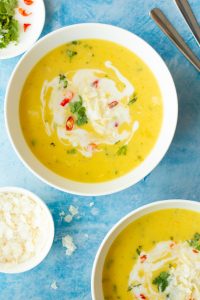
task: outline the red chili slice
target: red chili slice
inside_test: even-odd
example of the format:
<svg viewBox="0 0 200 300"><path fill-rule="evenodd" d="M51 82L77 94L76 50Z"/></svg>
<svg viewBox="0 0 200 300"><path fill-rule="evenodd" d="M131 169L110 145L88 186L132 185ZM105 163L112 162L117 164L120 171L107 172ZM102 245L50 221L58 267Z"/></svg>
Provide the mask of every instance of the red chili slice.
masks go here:
<svg viewBox="0 0 200 300"><path fill-rule="evenodd" d="M63 107L71 101L74 95L73 92L69 91L67 91L66 96L61 102L60 105L63 106Z"/></svg>
<svg viewBox="0 0 200 300"><path fill-rule="evenodd" d="M34 1L30 0L24 0L24 3L27 5L32 5Z"/></svg>
<svg viewBox="0 0 200 300"><path fill-rule="evenodd" d="M26 30L27 30L30 25L31 27L31 24L27 23L25 23L23 24L24 32L26 32Z"/></svg>
<svg viewBox="0 0 200 300"><path fill-rule="evenodd" d="M95 86L93 87L98 88L99 80L95 80L94 82L93 80L92 86Z"/></svg>
<svg viewBox="0 0 200 300"><path fill-rule="evenodd" d="M18 9L19 13L23 16L28 16L32 14L33 13L27 13L25 9L19 8Z"/></svg>
<svg viewBox="0 0 200 300"><path fill-rule="evenodd" d="M66 124L66 130L71 131L73 129L74 123L74 118L71 116L67 119Z"/></svg>
<svg viewBox="0 0 200 300"><path fill-rule="evenodd" d="M145 263L143 262L146 261L147 257L147 255L143 255L139 257L141 258L140 259L141 263Z"/></svg>
<svg viewBox="0 0 200 300"><path fill-rule="evenodd" d="M118 105L118 101L115 100L113 101L112 102L108 104L108 107L111 109L117 105Z"/></svg>
<svg viewBox="0 0 200 300"><path fill-rule="evenodd" d="M97 146L95 143L90 143L89 145L89 149L94 150L98 147Z"/></svg>
<svg viewBox="0 0 200 300"><path fill-rule="evenodd" d="M144 294L140 294L140 298L146 300L147 299L145 295Z"/></svg>

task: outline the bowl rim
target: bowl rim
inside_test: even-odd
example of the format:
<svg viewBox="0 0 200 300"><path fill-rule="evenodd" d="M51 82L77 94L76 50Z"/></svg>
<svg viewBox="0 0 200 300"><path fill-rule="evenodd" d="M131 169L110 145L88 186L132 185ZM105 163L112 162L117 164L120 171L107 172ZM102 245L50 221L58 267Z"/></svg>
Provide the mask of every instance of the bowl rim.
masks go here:
<svg viewBox="0 0 200 300"><path fill-rule="evenodd" d="M49 253L53 243L54 239L55 231L55 227L53 218L51 213L48 207L44 201L38 196L34 193L26 189L20 187L10 186L6 186L4 187L0 187L0 192L17 193L29 196L32 199L37 203L43 208L44 208L46 216L48 219L50 224L48 232L49 236L46 242L47 246L42 249L39 255L32 257L29 263L29 260L18 264L13 266L9 266L8 269L4 268L3 266L2 270L0 265L0 275L1 273L8 274L16 274L25 272L30 270L34 268L40 264L46 257ZM33 257L34 259L32 262Z"/></svg>
<svg viewBox="0 0 200 300"><path fill-rule="evenodd" d="M114 224L109 230L106 234L98 247L93 263L91 275L91 290L92 300L103 300L97 296L96 291L97 279L96 281L97 272L99 269L99 265L103 270L103 264L105 262L105 258L113 242L120 233L129 225L143 216L156 211L167 209L179 208L199 212L200 214L200 202L193 200L180 199L176 199L160 200L143 205L133 210L127 214ZM104 255L103 263L99 263L102 255ZM107 250L102 254L103 251L105 246L107 246ZM106 244L109 242L108 246ZM101 291L103 293L102 288ZM117 230L117 235L116 233Z"/></svg>
<svg viewBox="0 0 200 300"><path fill-rule="evenodd" d="M125 189L137 183L151 172L161 161L169 148L175 133L178 116L178 100L175 85L172 77L165 63L158 53L144 40L135 34L129 31L113 25L98 23L82 23L66 26L51 32L36 42L29 51L22 56L15 67L12 73L9 81L7 87L5 98L6 99L4 108L5 114L5 124L8 136L17 155L23 163L34 175L47 184L62 191L77 195L86 196L99 196L112 194ZM117 31L121 34L125 34L137 40L142 46L144 49L144 46L150 51L152 56L156 57L162 66L162 68L170 83L170 90L172 91L174 103L173 104L173 117L169 129L170 133L166 140L166 145L159 153L158 157L151 161L151 165L145 166L145 170L140 171L141 174L134 177L136 169L144 165L142 164L146 161L157 144L160 138L160 133L156 142L150 152L141 164L137 167L120 177L108 181L93 183L73 181L65 178L65 184L59 182L63 181L63 177L58 175L43 165L43 170L54 176L57 178L55 179L47 179L48 175L44 175L45 172L38 171L34 166L27 162L25 157L23 157L17 148L14 141L15 140L12 136L9 124L8 110L9 98L9 93L19 67L28 56L36 49L47 40L66 31L66 32L74 29L83 30L89 27L105 30L106 29ZM129 176L128 181L122 180ZM50 51L57 47L51 47ZM79 186L75 188L74 185L78 185ZM119 45L123 45L120 41ZM39 58L43 58L41 54ZM35 157L33 153L31 155ZM113 184L112 188L110 185Z"/></svg>

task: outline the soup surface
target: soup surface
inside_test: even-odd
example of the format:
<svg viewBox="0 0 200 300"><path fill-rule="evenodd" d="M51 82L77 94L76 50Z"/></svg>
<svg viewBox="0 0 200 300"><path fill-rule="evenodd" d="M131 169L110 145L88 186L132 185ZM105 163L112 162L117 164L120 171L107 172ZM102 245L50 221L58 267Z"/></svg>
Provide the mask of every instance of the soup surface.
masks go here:
<svg viewBox="0 0 200 300"><path fill-rule="evenodd" d="M192 211L180 209L170 209L168 210L162 210L145 215L132 223L120 233L113 243L107 255L104 266L103 273L102 282L105 300L128 300L135 299L162 300L166 299L173 300L200 300L200 285L199 281L200 275L200 214Z"/></svg>
<svg viewBox="0 0 200 300"><path fill-rule="evenodd" d="M21 126L26 140L33 153L44 165L61 176L80 182L98 182L111 180L128 172L140 164L150 152L158 137L162 121L162 102L160 90L155 77L143 61L127 49L117 44L108 41L98 40L80 40L63 45L50 52L35 65L25 82L21 96L20 107L20 114Z"/></svg>

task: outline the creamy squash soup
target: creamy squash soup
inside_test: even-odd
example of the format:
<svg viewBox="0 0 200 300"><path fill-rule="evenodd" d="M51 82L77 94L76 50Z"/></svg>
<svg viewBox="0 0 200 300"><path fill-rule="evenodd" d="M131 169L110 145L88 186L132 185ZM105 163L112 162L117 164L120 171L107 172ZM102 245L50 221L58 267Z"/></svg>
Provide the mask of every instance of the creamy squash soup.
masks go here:
<svg viewBox="0 0 200 300"><path fill-rule="evenodd" d="M145 215L132 223L120 233L113 243L107 255L104 266L103 273L102 282L105 300L115 300L119 299L124 300L138 299L155 300L162 300L166 299L173 300L200 300L200 294L200 214L192 211L180 209L169 209L162 210Z"/></svg>
<svg viewBox="0 0 200 300"><path fill-rule="evenodd" d="M98 182L110 180L123 175L138 166L147 156L155 144L161 127L163 110L161 94L157 81L151 71L142 60L126 48L112 42L101 40L80 40L63 45L50 52L37 63L30 73L23 87L20 104L20 117L22 130L29 147L38 159L47 167L58 174L69 179L82 182Z"/></svg>

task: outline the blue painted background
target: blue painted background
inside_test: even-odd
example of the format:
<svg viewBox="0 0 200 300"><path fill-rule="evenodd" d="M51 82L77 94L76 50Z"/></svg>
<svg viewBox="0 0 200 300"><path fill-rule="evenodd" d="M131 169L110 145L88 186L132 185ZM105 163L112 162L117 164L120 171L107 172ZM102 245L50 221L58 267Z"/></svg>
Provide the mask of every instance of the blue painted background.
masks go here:
<svg viewBox="0 0 200 300"><path fill-rule="evenodd" d="M24 187L35 192L46 201L54 217L56 232L54 244L47 258L36 269L20 275L8 275L0 274L0 299L10 300L45 299L90 300L90 277L93 260L98 247L103 237L115 222L133 209L142 205L159 199L184 198L196 200L200 199L200 75L185 59L160 31L149 17L149 11L155 7L161 7L195 52L200 56L200 50L172 0L59 0L45 0L47 17L42 35L66 25L84 22L101 22L120 26L135 33L144 39L154 47L166 62L171 72L176 84L179 100L179 117L177 130L172 144L166 156L155 170L144 180L132 187L122 192L113 195L102 197L79 197L60 192L48 186L39 180L27 170L17 157L12 148L5 131L3 109L6 86L11 73L19 58L0 61L0 186L12 185ZM75 219L69 224L61 221L59 214L62 210L66 211L70 203L79 208L79 219ZM61 243L61 237L67 234L72 235L77 246L77 250L71 257L67 257ZM198 0L189 0L195 11L200 22L200 4ZM50 287L52 280L57 280L58 289L53 291ZM90 207L89 202L94 202L94 206Z"/></svg>

